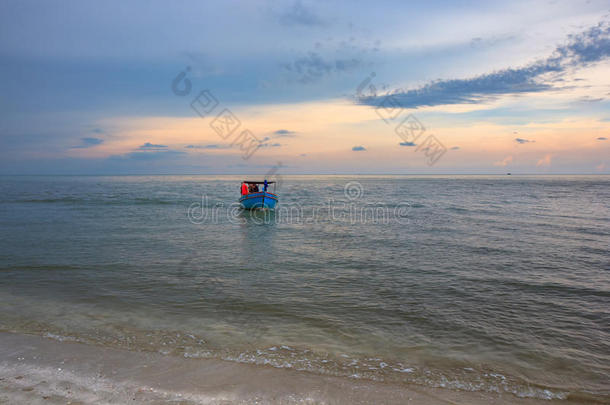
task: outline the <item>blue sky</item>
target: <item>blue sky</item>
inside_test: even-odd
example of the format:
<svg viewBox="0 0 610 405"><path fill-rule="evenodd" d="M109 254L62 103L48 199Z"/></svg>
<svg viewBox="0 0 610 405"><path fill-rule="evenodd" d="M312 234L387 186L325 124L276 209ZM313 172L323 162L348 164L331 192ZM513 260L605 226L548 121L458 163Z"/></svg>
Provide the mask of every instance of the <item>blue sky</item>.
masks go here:
<svg viewBox="0 0 610 405"><path fill-rule="evenodd" d="M0 174L263 173L280 161L285 172L298 173L492 173L508 171L530 173L610 173L610 101L610 5L605 1L509 2L373 2L271 1L181 2L3 1L0 5L0 71L1 75ZM226 107L241 123L235 134L225 138L211 128L212 119ZM218 103L217 109L202 119L191 107L192 100L206 88ZM426 129L418 139L400 138L397 127L411 115ZM192 90L183 97L172 92L172 82L182 71ZM444 152L435 161L427 144L436 140ZM378 109L383 102L400 106L400 114L393 118L394 111ZM256 140L256 150L250 156L243 146L246 138Z"/></svg>

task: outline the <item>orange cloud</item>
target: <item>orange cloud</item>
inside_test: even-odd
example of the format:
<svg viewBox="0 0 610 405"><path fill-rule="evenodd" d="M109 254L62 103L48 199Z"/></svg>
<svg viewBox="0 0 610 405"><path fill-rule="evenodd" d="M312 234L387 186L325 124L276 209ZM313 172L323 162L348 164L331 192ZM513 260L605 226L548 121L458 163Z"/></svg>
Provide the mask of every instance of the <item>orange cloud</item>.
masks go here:
<svg viewBox="0 0 610 405"><path fill-rule="evenodd" d="M502 161L495 162L494 165L504 167L513 162L513 158L511 154L510 156L505 157Z"/></svg>
<svg viewBox="0 0 610 405"><path fill-rule="evenodd" d="M552 156L549 154L547 154L537 162L536 166L539 167L549 167L551 164Z"/></svg>

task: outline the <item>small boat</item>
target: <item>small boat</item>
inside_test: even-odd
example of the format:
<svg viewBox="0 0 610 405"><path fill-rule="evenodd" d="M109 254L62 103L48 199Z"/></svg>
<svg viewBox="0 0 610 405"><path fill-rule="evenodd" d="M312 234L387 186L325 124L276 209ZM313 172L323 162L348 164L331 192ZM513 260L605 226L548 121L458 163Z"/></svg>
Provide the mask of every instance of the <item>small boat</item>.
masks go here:
<svg viewBox="0 0 610 405"><path fill-rule="evenodd" d="M274 209L278 201L278 197L275 193L275 182L269 182L266 180L262 181L243 181L241 184L241 193L242 195L239 200L240 203L244 209ZM273 185L273 193L267 191L270 184ZM263 185L261 191L259 185Z"/></svg>

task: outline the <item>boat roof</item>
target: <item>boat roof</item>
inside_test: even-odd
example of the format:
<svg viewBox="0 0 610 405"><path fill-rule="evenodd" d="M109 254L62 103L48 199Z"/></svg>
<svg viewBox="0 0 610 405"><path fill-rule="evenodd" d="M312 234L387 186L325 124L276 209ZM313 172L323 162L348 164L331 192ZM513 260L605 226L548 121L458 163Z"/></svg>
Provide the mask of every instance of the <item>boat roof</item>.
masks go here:
<svg viewBox="0 0 610 405"><path fill-rule="evenodd" d="M262 181L243 181L243 183L250 184L263 184L266 182ZM267 181L267 184L273 184L276 182L274 181Z"/></svg>

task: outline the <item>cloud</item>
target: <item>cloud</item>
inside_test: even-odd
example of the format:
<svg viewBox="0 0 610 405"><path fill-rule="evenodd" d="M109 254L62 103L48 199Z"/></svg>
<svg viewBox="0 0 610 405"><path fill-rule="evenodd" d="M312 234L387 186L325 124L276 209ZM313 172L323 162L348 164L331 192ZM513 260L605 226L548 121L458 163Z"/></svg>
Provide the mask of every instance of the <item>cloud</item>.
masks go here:
<svg viewBox="0 0 610 405"><path fill-rule="evenodd" d="M507 156L501 161L495 162L494 165L495 166L505 167L514 161L512 156Z"/></svg>
<svg viewBox="0 0 610 405"><path fill-rule="evenodd" d="M279 143L261 143L259 147L281 147L281 144Z"/></svg>
<svg viewBox="0 0 610 405"><path fill-rule="evenodd" d="M334 61L335 69L337 71L350 71L355 69L361 66L362 62L360 59L354 58L350 58L352 59L338 59Z"/></svg>
<svg viewBox="0 0 610 405"><path fill-rule="evenodd" d="M280 129L275 131L274 130L273 134L283 137L291 137L295 135L297 131L293 131L285 129Z"/></svg>
<svg viewBox="0 0 610 405"><path fill-rule="evenodd" d="M461 148L458 146L454 146L449 149L451 150L458 150Z"/></svg>
<svg viewBox="0 0 610 405"><path fill-rule="evenodd" d="M503 42L514 40L515 37L512 35L505 35L503 36L494 36L486 38L485 39L481 37L476 37L472 38L469 44L471 48L492 47L497 45Z"/></svg>
<svg viewBox="0 0 610 405"><path fill-rule="evenodd" d="M598 171L602 171L608 168L608 166L604 163L600 163L600 164L596 166L596 168Z"/></svg>
<svg viewBox="0 0 610 405"><path fill-rule="evenodd" d="M281 14L280 13L279 19L280 23L290 26L296 25L315 26L321 26L325 25L324 20L317 15L313 10L303 5L301 1L298 0L293 3L291 7Z"/></svg>
<svg viewBox="0 0 610 405"><path fill-rule="evenodd" d="M366 148L362 146L354 146L353 148L352 146L352 151L366 151Z"/></svg>
<svg viewBox="0 0 610 405"><path fill-rule="evenodd" d="M598 137L597 140L602 141L608 140L607 139L607 137Z"/></svg>
<svg viewBox="0 0 610 405"><path fill-rule="evenodd" d="M579 97L578 101L588 103L595 103L599 102L604 101L604 98L595 98L588 96L584 96L580 98Z"/></svg>
<svg viewBox="0 0 610 405"><path fill-rule="evenodd" d="M362 104L378 106L385 97L390 97L399 105L404 108L416 108L422 106L432 106L450 104L470 104L479 103L493 96L533 92L539 92L551 89L550 85L533 81L533 78L549 69L540 66L527 69L509 69L498 72L483 75L468 79L437 80L416 89L404 92L400 91L386 96L375 96L362 98Z"/></svg>
<svg viewBox="0 0 610 405"><path fill-rule="evenodd" d="M149 143L151 142L146 142L146 143L142 145L137 149L144 150L156 150L163 149L167 148L167 145L155 144Z"/></svg>
<svg viewBox="0 0 610 405"><path fill-rule="evenodd" d="M147 142L138 147L135 151L121 155L114 155L109 158L112 160L154 160L179 156L187 154L186 152L169 149L167 145L155 144Z"/></svg>
<svg viewBox="0 0 610 405"><path fill-rule="evenodd" d="M355 57L349 58L329 60L324 59L318 52L309 52L306 56L300 57L293 62L282 65L284 69L297 75L297 81L301 83L310 83L320 79L326 75L333 73L344 72L350 71L360 67L363 63L361 59Z"/></svg>
<svg viewBox="0 0 610 405"><path fill-rule="evenodd" d="M169 150L164 151L140 152L134 152L127 154L127 157L137 160L157 160L157 159L174 157L185 154L184 152Z"/></svg>
<svg viewBox="0 0 610 405"><path fill-rule="evenodd" d="M474 47L481 43L484 40L480 37L475 37L471 39L470 44L471 47Z"/></svg>
<svg viewBox="0 0 610 405"><path fill-rule="evenodd" d="M603 21L579 34L569 36L570 42L566 45L558 47L557 51L561 58L569 58L572 65L585 64L596 62L610 55L610 25L607 21Z"/></svg>
<svg viewBox="0 0 610 405"><path fill-rule="evenodd" d="M214 144L200 145L196 145L190 144L185 146L185 148L190 149L230 149L231 147L232 146L226 145Z"/></svg>
<svg viewBox="0 0 610 405"><path fill-rule="evenodd" d="M83 137L85 138L81 138L81 143L80 145L72 146L72 148L88 148L96 146L101 144L105 141L103 139L91 137Z"/></svg>
<svg viewBox="0 0 610 405"><path fill-rule="evenodd" d="M515 141L520 144L530 143L534 143L535 141L536 140L531 140L520 138L515 138Z"/></svg>
<svg viewBox="0 0 610 405"><path fill-rule="evenodd" d="M404 91L400 90L389 95L362 97L356 102L366 105L377 106L387 97L392 97L394 102L404 108L416 108L422 106L431 106L451 104L475 104L504 95L543 92L556 89L549 78L545 79L543 75L551 73L557 76L565 73L567 69L574 67L581 67L606 58L610 55L610 24L605 21L577 35L568 36L568 44L557 47L551 56L522 67L509 68L465 79L435 80L416 89Z"/></svg>
<svg viewBox="0 0 610 405"><path fill-rule="evenodd" d="M406 146L410 147L415 146L417 145L413 142L400 142L399 145L402 146Z"/></svg>
<svg viewBox="0 0 610 405"><path fill-rule="evenodd" d="M187 153L180 151L171 150L167 150L160 150L140 151L140 150L121 155L114 155L107 158L111 161L122 161L133 160L140 161L157 160L164 159L173 158L185 155Z"/></svg>
<svg viewBox="0 0 610 405"><path fill-rule="evenodd" d="M539 167L548 167L551 165L552 157L550 154L547 154L537 162L536 166Z"/></svg>

